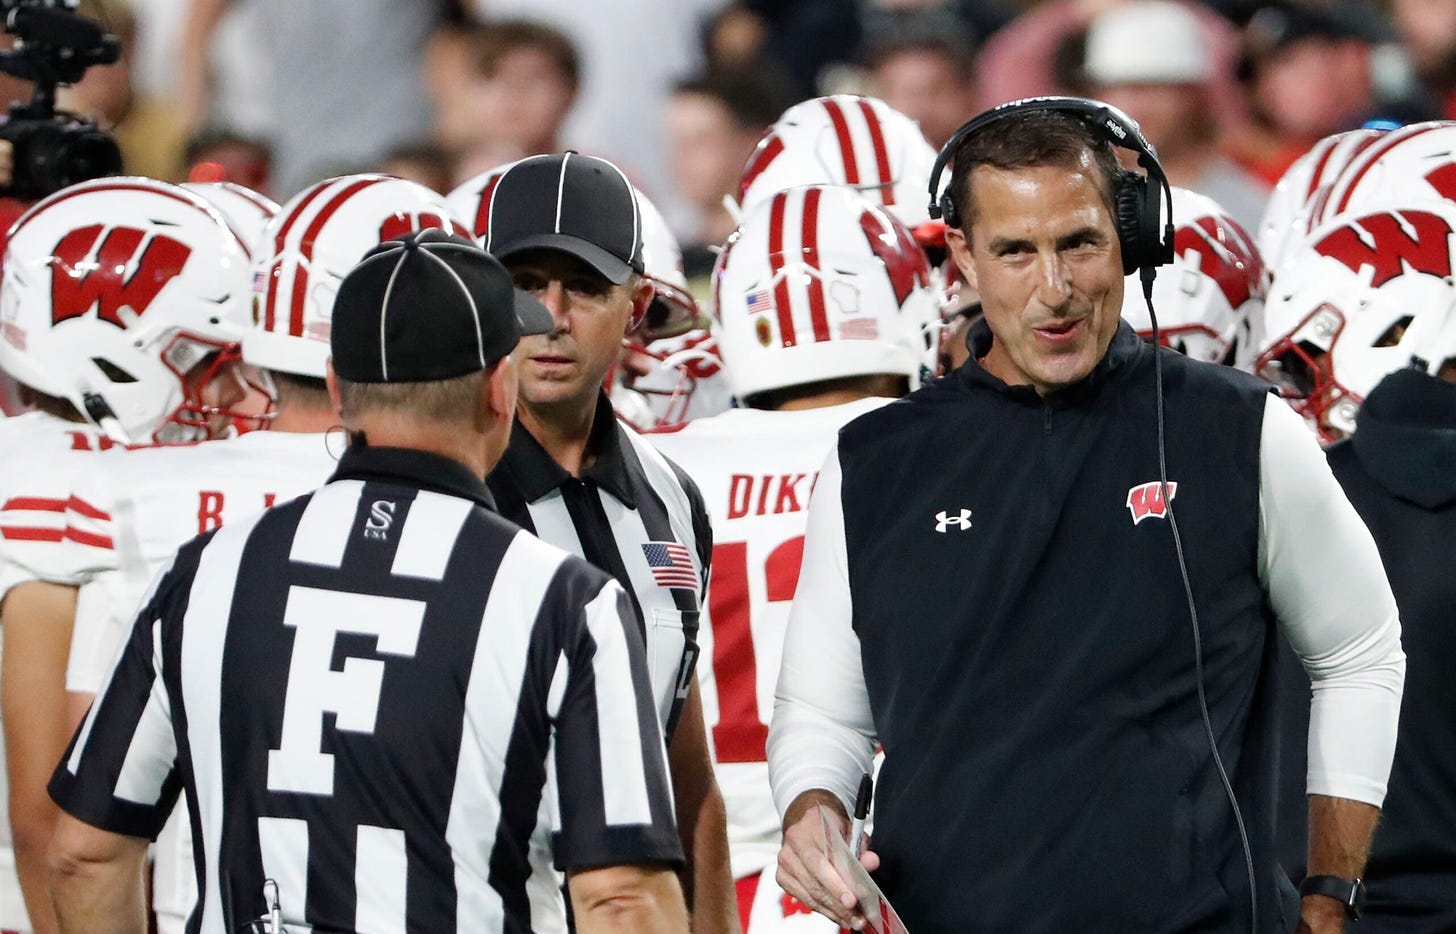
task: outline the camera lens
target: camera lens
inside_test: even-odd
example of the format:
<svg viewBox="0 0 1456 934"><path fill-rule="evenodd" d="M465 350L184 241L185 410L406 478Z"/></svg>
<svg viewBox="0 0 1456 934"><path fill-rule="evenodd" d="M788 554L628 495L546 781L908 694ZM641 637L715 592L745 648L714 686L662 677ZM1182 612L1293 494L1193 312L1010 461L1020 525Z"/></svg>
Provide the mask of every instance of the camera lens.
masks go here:
<svg viewBox="0 0 1456 934"><path fill-rule="evenodd" d="M66 127L60 141L59 151L53 170L57 189L90 179L119 174L122 170L122 159L118 146L110 136L100 131L85 127Z"/></svg>

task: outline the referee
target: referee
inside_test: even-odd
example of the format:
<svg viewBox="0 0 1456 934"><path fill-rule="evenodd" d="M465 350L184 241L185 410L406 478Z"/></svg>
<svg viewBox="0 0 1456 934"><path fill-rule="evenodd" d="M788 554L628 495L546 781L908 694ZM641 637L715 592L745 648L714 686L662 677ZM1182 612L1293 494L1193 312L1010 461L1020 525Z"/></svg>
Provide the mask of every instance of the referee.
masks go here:
<svg viewBox="0 0 1456 934"><path fill-rule="evenodd" d="M53 896L64 932L144 932L141 869L146 848L183 790L192 812L200 898L187 931L565 931L568 918L556 870L564 870L578 931L686 931L686 912L674 869L683 861L638 627L623 590L604 574L499 518L481 479L508 444L517 387L510 352L522 335L551 325L540 304L517 292L499 263L463 240L430 230L377 248L340 284L328 388L351 440L332 480L318 492L184 545L147 599L122 654L52 780L51 792L65 812L52 847Z"/></svg>
<svg viewBox="0 0 1456 934"><path fill-rule="evenodd" d="M502 515L608 572L625 587L643 628L658 711L667 736L678 826L688 862L684 876L695 933L726 934L739 931L728 853L724 805L714 777L694 671L712 543L708 514L696 486L683 472L617 420L602 385L620 353L624 336L641 322L655 294L643 275L640 210L633 189L619 169L603 159L568 153L532 157L516 163L500 176L489 199L483 246L506 265L518 288L538 296L554 318L549 333L525 338L515 352L520 385L516 424L508 451L488 481Z"/></svg>

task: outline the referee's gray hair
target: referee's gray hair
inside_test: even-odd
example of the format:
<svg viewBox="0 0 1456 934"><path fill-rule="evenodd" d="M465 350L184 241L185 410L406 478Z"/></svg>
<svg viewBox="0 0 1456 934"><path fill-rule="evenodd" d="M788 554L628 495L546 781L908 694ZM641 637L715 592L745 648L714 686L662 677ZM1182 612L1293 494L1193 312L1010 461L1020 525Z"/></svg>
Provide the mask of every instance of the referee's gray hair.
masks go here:
<svg viewBox="0 0 1456 934"><path fill-rule="evenodd" d="M346 418L366 413L392 412L430 422L470 426L477 423L483 386L491 371L483 370L443 380L414 382L378 383L353 382L338 376L337 381L341 404Z"/></svg>

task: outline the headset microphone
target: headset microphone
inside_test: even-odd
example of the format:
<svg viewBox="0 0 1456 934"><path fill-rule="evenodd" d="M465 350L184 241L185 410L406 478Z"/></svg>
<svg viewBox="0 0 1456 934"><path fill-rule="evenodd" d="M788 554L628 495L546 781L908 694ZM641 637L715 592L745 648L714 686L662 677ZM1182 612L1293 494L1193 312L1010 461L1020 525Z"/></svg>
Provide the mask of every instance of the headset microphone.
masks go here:
<svg viewBox="0 0 1456 934"><path fill-rule="evenodd" d="M1123 170L1115 180L1114 217L1126 276L1137 271L1151 321L1155 382L1156 435L1160 490L1172 537L1192 630L1198 703L1211 758L1230 805L1241 842L1250 892L1250 932L1258 930L1258 896L1253 856L1243 815L1217 746L1207 702L1200 623L1168 481L1167 468L1161 334L1151 295L1157 266L1173 262L1175 235L1171 186L1151 144L1146 140L1137 123L1117 108L1102 102L1079 97L1033 97L1007 103L977 115L955 132L940 151L930 172L928 212L932 218L942 218L949 227L962 228L962 219L948 189L941 191L941 175L963 142L991 124L1016 115L1039 112L1061 113L1082 120L1111 145L1136 153L1138 163L1148 174ZM1155 182L1161 190L1167 214L1160 218L1158 194L1149 190Z"/></svg>

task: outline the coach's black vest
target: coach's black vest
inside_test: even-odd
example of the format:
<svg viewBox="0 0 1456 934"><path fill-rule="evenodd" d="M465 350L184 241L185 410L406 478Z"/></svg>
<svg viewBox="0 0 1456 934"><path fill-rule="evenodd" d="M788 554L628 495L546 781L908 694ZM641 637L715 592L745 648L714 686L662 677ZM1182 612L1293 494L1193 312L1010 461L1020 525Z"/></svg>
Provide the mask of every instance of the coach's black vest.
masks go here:
<svg viewBox="0 0 1456 934"><path fill-rule="evenodd" d="M984 324L972 335L973 359L960 370L845 427L839 440L852 608L875 722L887 758L876 794L875 848L883 859L880 880L913 932L1249 931L1248 889L1242 847L1207 745L1197 700L1193 637L1168 520L1159 495L1153 353L1124 322L1104 359L1084 381L1044 399L1027 386L1008 387L974 362L991 346ZM1272 855L1275 747L1268 694L1274 625L1257 572L1260 437L1268 386L1242 373L1191 361L1164 351L1168 474L1201 624L1206 688L1212 724L1253 841L1262 931L1292 930L1298 906Z"/></svg>

